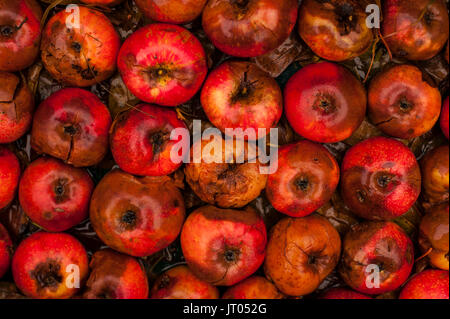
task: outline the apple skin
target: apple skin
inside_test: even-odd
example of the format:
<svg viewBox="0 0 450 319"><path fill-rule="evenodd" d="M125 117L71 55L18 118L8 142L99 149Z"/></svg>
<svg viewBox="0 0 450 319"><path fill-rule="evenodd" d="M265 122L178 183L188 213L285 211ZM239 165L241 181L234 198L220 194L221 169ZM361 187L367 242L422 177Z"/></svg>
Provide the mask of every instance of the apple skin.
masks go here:
<svg viewBox="0 0 450 319"><path fill-rule="evenodd" d="M342 299L346 300L355 299L372 299L372 298L363 294L354 291L350 289L342 288L332 288L328 290L319 298L322 299Z"/></svg>
<svg viewBox="0 0 450 319"><path fill-rule="evenodd" d="M115 161L121 169L131 174L147 176L159 176L171 174L180 167L183 163L176 163L171 160L171 153L173 146L181 142L181 136L176 140L170 140L172 130L177 129L187 129L186 124L177 118L177 113L173 110L146 104L139 104L134 108L125 113L121 113L114 122L110 138L111 151ZM189 141L184 141L183 147L189 149Z"/></svg>
<svg viewBox="0 0 450 319"><path fill-rule="evenodd" d="M328 276L338 263L341 249L341 241L338 233L334 227L324 218L318 215L311 215L303 218L294 218L288 217L281 220L271 229L268 242L264 270L267 278L273 282L282 293L292 296L302 296L310 293L317 289L320 283Z"/></svg>
<svg viewBox="0 0 450 319"><path fill-rule="evenodd" d="M347 151L341 165L341 192L344 202L354 213L363 218L373 220L389 220L400 216L407 212L419 197L421 186L421 176L420 169L415 156L408 147L396 140L383 137L373 137L358 143Z"/></svg>
<svg viewBox="0 0 450 319"><path fill-rule="evenodd" d="M156 23L145 26L137 30L125 41L120 50L118 60L118 69L127 88L138 98L143 101L164 106L177 106L190 100L200 88L207 74L207 65L205 52L200 42L191 32L177 25Z"/></svg>
<svg viewBox="0 0 450 319"><path fill-rule="evenodd" d="M26 133L31 126L32 118L32 114L34 107L34 97L26 84L15 74L0 71L0 144L4 144L14 142Z"/></svg>
<svg viewBox="0 0 450 319"><path fill-rule="evenodd" d="M92 180L88 173L83 169L75 168L56 159L48 157L43 157L36 160L29 165L24 172L19 185L19 200L21 206L29 218L36 224L48 231L55 232L59 232L67 230L76 225L88 217L89 204L94 185Z"/></svg>
<svg viewBox="0 0 450 319"><path fill-rule="evenodd" d="M155 21L176 24L185 24L194 20L199 17L202 12L207 0L136 0L136 4L145 15L147 17Z"/></svg>
<svg viewBox="0 0 450 319"><path fill-rule="evenodd" d="M446 3L442 0L431 1L425 0L410 1L406 0L388 0L383 2L383 19L381 27L382 34L393 55L411 60L427 60L432 58L444 48L449 36L449 20Z"/></svg>
<svg viewBox="0 0 450 319"><path fill-rule="evenodd" d="M278 156L278 170L274 173L269 175L266 190L266 195L271 204L276 210L292 217L303 217L312 213L330 200L339 182L339 167L337 162L328 150L321 145L306 140L302 140L293 144L283 146L279 149Z"/></svg>
<svg viewBox="0 0 450 319"><path fill-rule="evenodd" d="M297 0L286 0L282 1L272 0L209 0L205 7L202 18L202 25L205 32L216 48L227 54L238 57L254 57L262 55L275 49L283 43L290 35L295 25L297 19L298 5Z"/></svg>
<svg viewBox="0 0 450 319"><path fill-rule="evenodd" d="M0 210L10 204L14 197L18 186L21 173L21 169L19 161L16 155L11 151L4 146L0 145Z"/></svg>
<svg viewBox="0 0 450 319"><path fill-rule="evenodd" d="M66 283L73 272L67 270L69 265L74 265L79 266L80 286L83 284L88 274L88 257L85 249L79 241L69 234L61 233L55 233L37 232L23 240L17 248L12 261L12 270L14 281L18 287L26 296L37 299L67 299L74 295L80 288L70 288Z"/></svg>
<svg viewBox="0 0 450 319"><path fill-rule="evenodd" d="M42 10L39 4L34 0L0 0L0 12L2 12L0 19L0 71L5 71L14 72L22 70L32 65L36 59L39 53L39 48L41 37L41 28Z"/></svg>
<svg viewBox="0 0 450 319"><path fill-rule="evenodd" d="M414 247L408 235L396 224L392 222L378 221L368 221L354 225L350 231L344 237L341 261L338 269L341 276L345 283L353 289L364 294L375 295L392 291L398 288L406 281L410 274L414 263ZM369 276L374 272L366 267L370 265L375 265L379 267L380 271L380 282L379 287L368 287L367 282L375 284Z"/></svg>
<svg viewBox="0 0 450 319"><path fill-rule="evenodd" d="M408 282L404 287L399 296L399 299L449 299L449 271L429 269L423 271L411 278Z"/></svg>
<svg viewBox="0 0 450 319"><path fill-rule="evenodd" d="M448 202L449 198L449 145L443 145L427 152L423 158L420 161L422 176L422 181L423 197L428 203L435 204L439 204L444 202Z"/></svg>
<svg viewBox="0 0 450 319"><path fill-rule="evenodd" d="M114 6L119 4L125 0L81 0L82 3L93 5L104 6Z"/></svg>
<svg viewBox="0 0 450 319"><path fill-rule="evenodd" d="M260 267L264 260L267 239L266 228L262 219L254 209L248 207L244 210L221 209L213 206L205 206L197 209L189 215L183 227L181 235L181 245L184 257L189 267L196 276L214 285L223 286L231 286L251 275Z"/></svg>
<svg viewBox="0 0 450 319"><path fill-rule="evenodd" d="M352 73L342 66L328 62L321 62L304 67L292 76L287 83L284 90L284 99L286 116L293 129L300 135L312 141L323 143L332 143L341 141L351 136L356 129L360 126L365 116L367 102L365 89Z"/></svg>
<svg viewBox="0 0 450 319"><path fill-rule="evenodd" d="M253 129L256 133L256 138L261 138L258 133L258 128L265 128L268 135L271 128L276 126L282 114L283 108L282 93L276 81L259 68L253 63L242 61L226 61L210 73L205 83L201 92L201 104L207 116L213 125L225 133L225 129L229 128L233 129L240 128L245 132L246 129Z"/></svg>
<svg viewBox="0 0 450 319"><path fill-rule="evenodd" d="M166 271L156 279L156 280L151 291L150 299L219 299L219 292L218 288L207 282L196 277L188 267L184 265L176 266Z"/></svg>
<svg viewBox="0 0 450 319"><path fill-rule="evenodd" d="M331 1L311 0L304 0L301 5L299 13L298 33L310 48L319 56L327 60L334 61L342 61L354 58L361 55L368 50L372 43L373 39L373 34L366 24L367 15L365 1L355 0L335 0Z"/></svg>
<svg viewBox="0 0 450 319"><path fill-rule="evenodd" d="M450 133L449 124L449 97L447 97L444 101L443 103L440 120L440 126L444 135L445 135L448 140L449 138L449 131Z"/></svg>
<svg viewBox="0 0 450 319"><path fill-rule="evenodd" d="M276 287L276 286L265 278L260 276L253 276L246 279L227 289L221 299L282 299L285 297Z"/></svg>
<svg viewBox="0 0 450 319"><path fill-rule="evenodd" d="M88 279L86 283L86 290L82 298L91 299L147 299L149 290L147 275L142 265L134 258L114 251L110 249L106 249L95 252L90 262L89 266L91 271Z"/></svg>
<svg viewBox="0 0 450 319"><path fill-rule="evenodd" d="M0 223L0 279L3 277L9 268L13 251L13 244L9 235L7 231L4 226Z"/></svg>
<svg viewBox="0 0 450 319"><path fill-rule="evenodd" d="M368 106L369 116L372 123L385 133L391 136L404 139L410 139L421 135L431 130L439 118L441 107L441 96L439 90L428 83L424 78L422 71L415 66L409 65L396 65L385 70L376 75L370 84L368 92Z"/></svg>
<svg viewBox="0 0 450 319"><path fill-rule="evenodd" d="M82 89L74 88L65 88L54 93L41 103L37 109L34 116L31 137L31 145L33 149L39 153L44 153L60 159L69 164L79 167L85 167L97 164L103 159L108 150L108 145L109 131L111 124L111 117L108 109L100 100L97 96L90 92Z"/></svg>
<svg viewBox="0 0 450 319"><path fill-rule="evenodd" d="M136 177L118 169L114 169L106 175L95 188L90 205L90 218L94 229L100 239L107 245L117 251L136 257L145 257L164 249L176 239L181 230L185 216L184 200L180 192L169 177Z"/></svg>

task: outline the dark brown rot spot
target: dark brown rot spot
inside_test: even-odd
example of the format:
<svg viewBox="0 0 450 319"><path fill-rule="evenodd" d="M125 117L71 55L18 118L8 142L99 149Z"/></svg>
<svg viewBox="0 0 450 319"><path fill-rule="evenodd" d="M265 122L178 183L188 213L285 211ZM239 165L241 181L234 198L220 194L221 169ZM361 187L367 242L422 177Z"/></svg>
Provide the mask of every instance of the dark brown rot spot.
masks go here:
<svg viewBox="0 0 450 319"><path fill-rule="evenodd" d="M31 273L32 277L36 282L39 290L47 288L55 288L62 283L63 278L60 271L60 265L54 260L39 264Z"/></svg>
<svg viewBox="0 0 450 319"><path fill-rule="evenodd" d="M82 48L81 44L77 42L73 42L72 44L72 48L76 51L74 52L80 53Z"/></svg>
<svg viewBox="0 0 450 319"><path fill-rule="evenodd" d="M158 289L163 289L169 286L170 282L171 281L169 276L165 274L164 274L161 279L158 287L160 288Z"/></svg>
<svg viewBox="0 0 450 319"><path fill-rule="evenodd" d="M161 151L162 150L167 138L167 134L163 132L156 132L150 136L150 138L152 145L153 149L153 153L156 154L160 153Z"/></svg>
<svg viewBox="0 0 450 319"><path fill-rule="evenodd" d="M348 3L344 3L338 6L337 5L335 12L337 16L337 20L339 24L339 26L341 30L341 35L347 35L355 28L357 21L357 20L354 14L354 9L352 5Z"/></svg>
<svg viewBox="0 0 450 319"><path fill-rule="evenodd" d="M356 193L357 198L360 203L364 203L365 201L366 195L365 191L361 190L357 190Z"/></svg>

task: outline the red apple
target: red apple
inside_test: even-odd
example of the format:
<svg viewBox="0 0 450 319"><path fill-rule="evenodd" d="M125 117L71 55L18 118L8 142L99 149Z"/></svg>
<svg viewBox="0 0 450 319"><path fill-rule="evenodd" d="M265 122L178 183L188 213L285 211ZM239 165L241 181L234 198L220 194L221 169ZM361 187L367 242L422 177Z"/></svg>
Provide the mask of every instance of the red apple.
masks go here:
<svg viewBox="0 0 450 319"><path fill-rule="evenodd" d="M449 299L449 271L428 269L428 270L423 271L413 277L408 282L402 290L398 299Z"/></svg>
<svg viewBox="0 0 450 319"><path fill-rule="evenodd" d="M201 94L201 104L207 116L213 125L223 132L227 129L237 129L241 128L244 132L248 129L254 130L255 134L254 139L259 137L258 128L265 128L268 135L270 128L276 126L282 114L282 93L276 81L260 69L253 63L241 61L227 61L210 73L203 87Z"/></svg>
<svg viewBox="0 0 450 319"><path fill-rule="evenodd" d="M364 218L374 220L388 220L400 216L408 211L418 198L421 186L421 179L420 168L414 155L408 147L396 140L383 137L373 137L357 144L348 150L344 157L341 167L341 188L343 200L354 213Z"/></svg>
<svg viewBox="0 0 450 319"><path fill-rule="evenodd" d="M261 265L264 261L266 242L266 228L262 219L253 208L248 207L244 210L219 209L213 206L206 206L199 208L189 215L183 227L181 235L181 244L184 257L189 267L196 276L214 285L225 286L231 286L253 274Z"/></svg>
<svg viewBox="0 0 450 319"><path fill-rule="evenodd" d="M63 233L54 233L38 232L23 240L17 248L12 261L12 269L14 280L18 288L28 297L43 299L63 299L70 298L79 290L78 285L82 285L88 274L88 259L86 251L80 242L70 235Z"/></svg>
<svg viewBox="0 0 450 319"><path fill-rule="evenodd" d="M88 173L82 169L75 168L56 159L48 157L44 157L36 160L30 164L24 172L19 185L19 199L21 206L29 218L36 224L48 231L55 232L64 231L78 224L88 217L89 204L94 185Z"/></svg>
<svg viewBox="0 0 450 319"><path fill-rule="evenodd" d="M366 92L362 85L350 71L339 65L327 62L323 62L306 66L293 75L289 80L284 89L284 100L287 118L291 126L297 133L310 140L323 143L332 143L344 140L352 135L355 130L359 127L364 119L366 108Z"/></svg>
<svg viewBox="0 0 450 319"><path fill-rule="evenodd" d="M422 181L423 196L426 201L432 204L438 204L449 201L449 154L450 150L448 145L443 145L427 152L420 162L422 175Z"/></svg>
<svg viewBox="0 0 450 319"><path fill-rule="evenodd" d="M449 21L447 7L444 0L418 0L414 1L402 0L387 0L383 2L383 10L382 33L387 44L394 55L412 60L427 60L433 57L443 48L447 41L449 36Z"/></svg>
<svg viewBox="0 0 450 319"><path fill-rule="evenodd" d="M298 4L296 0L285 0L281 1L273 0L210 0L205 7L202 18L203 29L209 38L218 49L232 56L245 57L254 57L262 55L275 49L283 43L291 33L296 23L298 8Z"/></svg>
<svg viewBox="0 0 450 319"><path fill-rule="evenodd" d="M371 2L356 0L334 0L330 1L312 0L304 0L301 5L299 16L298 33L306 43L316 54L322 58L333 61L342 61L354 58L361 55L368 50L372 43L373 39L373 33L366 23L367 16L366 11L366 6Z"/></svg>
<svg viewBox="0 0 450 319"><path fill-rule="evenodd" d="M136 4L147 17L155 21L177 24L184 24L195 20L202 12L207 0L136 0Z"/></svg>
<svg viewBox="0 0 450 319"><path fill-rule="evenodd" d="M450 133L449 126L449 97L447 97L444 101L442 108L440 120L440 124L442 131L448 140L449 138L449 131Z"/></svg>
<svg viewBox="0 0 450 319"><path fill-rule="evenodd" d="M187 30L176 25L164 24L151 24L141 28L128 37L121 48L118 59L118 67L124 83L133 94L141 100L165 106L176 106L186 102L192 98L200 88L207 74L207 64L204 50L198 39Z"/></svg>
<svg viewBox="0 0 450 319"><path fill-rule="evenodd" d="M343 243L343 251L339 271L342 278L348 286L362 293L369 294L380 294L392 291L401 286L408 278L414 263L414 247L408 235L396 224L391 222L374 221L360 223L354 226L345 236Z"/></svg>
<svg viewBox="0 0 450 319"><path fill-rule="evenodd" d="M276 287L276 286L265 278L260 276L252 276L227 289L221 299L281 299L285 297Z"/></svg>
<svg viewBox="0 0 450 319"><path fill-rule="evenodd" d="M321 299L348 299L346 300L353 299L372 299L372 298L363 294L354 291L350 289L342 288L332 288L328 290L321 296Z"/></svg>
<svg viewBox="0 0 450 319"><path fill-rule="evenodd" d="M39 47L41 36L41 27L42 11L40 5L34 0L0 0L0 71L8 71L13 72L25 69L34 63L39 52Z"/></svg>
<svg viewBox="0 0 450 319"><path fill-rule="evenodd" d="M114 6L119 4L125 0L81 0L82 3L93 5L102 6Z"/></svg>
<svg viewBox="0 0 450 319"><path fill-rule="evenodd" d="M9 268L11 260L11 258L13 250L13 245L10 237L7 231L1 223L0 226L0 280Z"/></svg>
<svg viewBox="0 0 450 319"><path fill-rule="evenodd" d="M173 110L146 104L140 104L129 111L118 116L114 123L110 138L111 149L114 159L121 169L129 173L137 175L154 176L160 176L169 174L175 171L184 163L180 162L176 164L171 157L171 153L175 145L181 142L181 136L177 139L171 140L171 132L176 129L187 129L185 123L177 118L177 113ZM183 140L183 148L189 149L189 140Z"/></svg>
<svg viewBox="0 0 450 319"><path fill-rule="evenodd" d="M111 117L107 108L94 94L88 91L76 88L68 88L57 91L41 103L34 115L33 124L31 135L31 147L39 153L45 153L60 159L77 167L82 167L91 166L99 163L107 153L108 149L108 141L109 131L111 124Z"/></svg>
<svg viewBox="0 0 450 319"><path fill-rule="evenodd" d="M376 75L370 84L368 95L369 116L372 123L385 133L391 136L406 139L417 137L431 130L439 118L441 107L441 96L438 89L432 86L425 80L421 70L415 66L409 65L396 65Z"/></svg>
<svg viewBox="0 0 450 319"><path fill-rule="evenodd" d="M5 147L0 145L0 209L7 207L14 198L19 182L21 171L20 164L15 154Z"/></svg>
<svg viewBox="0 0 450 319"><path fill-rule="evenodd" d="M90 203L90 218L93 226L99 238L110 247L120 252L139 257L148 256L165 248L176 239L181 230L185 215L184 201L180 192L169 177L143 177L139 178L116 169L107 174L100 182L95 189Z"/></svg>
<svg viewBox="0 0 450 319"><path fill-rule="evenodd" d="M310 214L330 200L339 182L339 166L334 158L327 149L320 145L306 140L292 144L286 145L280 148L278 154L278 168L276 172L268 176L268 181L266 189L266 195L273 207L277 210L287 215L294 217L303 217Z"/></svg>
<svg viewBox="0 0 450 319"><path fill-rule="evenodd" d="M71 10L61 10L48 21L43 31L41 49L41 58L45 67L55 79L69 86L87 87L107 79L116 71L116 61L120 45L120 37L109 20L103 13L84 6L77 6L77 11ZM75 15L79 16L80 27L67 25L68 22L76 23Z"/></svg>
<svg viewBox="0 0 450 319"><path fill-rule="evenodd" d="M152 289L150 298L153 299L219 299L219 290L211 284L196 277L188 267L184 265L176 266L166 271L156 279Z"/></svg>
<svg viewBox="0 0 450 319"><path fill-rule="evenodd" d="M138 260L132 257L118 253L110 249L98 251L92 256L89 266L91 270L89 277L86 284L86 290L82 298L91 299L147 299L149 289L147 276L145 270Z"/></svg>

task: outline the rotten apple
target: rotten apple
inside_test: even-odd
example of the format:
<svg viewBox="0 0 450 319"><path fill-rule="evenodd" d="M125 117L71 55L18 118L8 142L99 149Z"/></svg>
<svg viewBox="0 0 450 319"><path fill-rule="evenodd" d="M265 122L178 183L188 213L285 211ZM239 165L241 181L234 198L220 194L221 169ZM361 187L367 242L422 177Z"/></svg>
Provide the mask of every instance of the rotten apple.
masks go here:
<svg viewBox="0 0 450 319"><path fill-rule="evenodd" d="M447 97L444 101L443 103L440 120L440 126L443 132L447 139L449 139L450 130L449 127L449 97Z"/></svg>
<svg viewBox="0 0 450 319"><path fill-rule="evenodd" d="M431 85L424 76L421 70L415 66L409 65L396 65L385 70L376 75L370 84L368 92L368 109L371 122L375 125L382 131L391 136L404 139L410 139L421 135L431 130L439 118L441 107L441 96L439 90Z"/></svg>
<svg viewBox="0 0 450 319"><path fill-rule="evenodd" d="M219 299L219 290L213 285L196 277L188 267L184 265L180 265L172 268L166 271L157 278L151 290L150 298L153 299Z"/></svg>
<svg viewBox="0 0 450 319"><path fill-rule="evenodd" d="M176 139L171 139L171 134L174 129L187 129L186 124L177 117L177 113L173 110L146 104L140 104L126 112L119 115L113 124L113 128L110 137L110 141L112 154L116 162L122 170L134 175L155 176L160 176L169 174L175 171L182 165L181 161L178 163L172 160L171 154L175 145L182 144L184 148L189 148L189 140L183 140L181 135Z"/></svg>
<svg viewBox="0 0 450 319"><path fill-rule="evenodd" d="M415 156L409 148L397 140L383 137L372 137L357 144L347 151L341 164L341 193L344 201L353 212L363 218L373 220L389 220L402 215L408 211L418 198L421 187L421 176L420 169Z"/></svg>
<svg viewBox="0 0 450 319"><path fill-rule="evenodd" d="M87 87L108 79L116 70L116 61L120 45L120 37L109 20L103 13L84 6L79 6L76 13L70 10L62 10L49 19L43 31L41 47L41 56L44 66L55 79L68 86ZM74 14L79 15L79 21L74 20ZM68 21L73 23L68 25ZM80 26L75 25L79 22Z"/></svg>
<svg viewBox="0 0 450 319"><path fill-rule="evenodd" d="M84 169L75 168L56 159L48 157L43 157L36 160L29 165L24 172L19 185L19 198L20 204L27 216L36 224L47 231L56 232L64 231L78 224L88 217L89 204L94 185L88 173Z"/></svg>
<svg viewBox="0 0 450 319"><path fill-rule="evenodd" d="M294 130L302 136L310 140L322 143L332 143L341 141L351 136L356 129L360 126L365 116L367 99L365 89L356 77L344 67L333 63L323 62L306 66L293 75L289 80L284 90L284 100L287 119Z"/></svg>
<svg viewBox="0 0 450 319"><path fill-rule="evenodd" d="M214 285L225 286L231 286L253 274L261 265L264 260L267 237L266 230L263 220L254 209L248 207L244 210L221 209L213 206L205 206L197 209L189 215L183 227L181 235L181 245L184 257L189 267L196 276Z"/></svg>
<svg viewBox="0 0 450 319"><path fill-rule="evenodd" d="M260 276L253 276L246 279L227 289L221 299L282 299L285 297L276 287L273 283L269 281L265 278Z"/></svg>
<svg viewBox="0 0 450 319"><path fill-rule="evenodd" d="M214 45L220 50L230 55L240 57L254 57L262 55L275 49L283 43L290 35L295 25L297 19L298 5L297 0L209 0L204 9L202 19L202 25L205 32Z"/></svg>
<svg viewBox="0 0 450 319"><path fill-rule="evenodd" d="M431 204L438 204L449 200L449 145L443 145L427 152L420 162L423 182L422 184L424 199Z"/></svg>
<svg viewBox="0 0 450 319"><path fill-rule="evenodd" d="M19 161L15 154L4 146L0 145L0 210L8 205L9 205L14 198L19 182L21 171L21 169Z"/></svg>
<svg viewBox="0 0 450 319"><path fill-rule="evenodd" d="M85 280L88 274L88 257L85 249L79 241L69 234L61 233L54 233L38 232L23 240L17 248L12 261L12 271L15 282L17 286L26 296L41 299L64 299L69 298L77 292ZM75 282L78 276L79 282Z"/></svg>
<svg viewBox="0 0 450 319"><path fill-rule="evenodd" d="M175 240L181 230L185 215L184 201L180 192L169 177L136 177L115 168L106 175L95 188L90 205L90 218L93 226L99 238L110 247L120 252L133 256L141 257L148 256L165 248Z"/></svg>
<svg viewBox="0 0 450 319"><path fill-rule="evenodd" d="M278 170L274 173L269 175L266 190L267 197L274 208L279 211L287 215L294 217L303 217L310 214L330 200L339 182L339 167L335 159L326 148L319 144L314 143L307 140L303 140L296 143L283 146L279 149L278 156Z"/></svg>
<svg viewBox="0 0 450 319"><path fill-rule="evenodd" d="M202 12L207 0L140 0L136 0L136 4L147 17L155 21L167 23L180 24L185 24L194 20L199 17Z"/></svg>
<svg viewBox="0 0 450 319"><path fill-rule="evenodd" d="M303 218L294 218L288 217L281 220L272 228L270 232L264 268L267 278L273 282L282 293L292 296L302 296L310 293L317 289L320 283L328 276L338 263L341 249L341 242L339 234L336 230L325 218L318 215L311 215Z"/></svg>
<svg viewBox="0 0 450 319"><path fill-rule="evenodd" d="M423 271L411 278L402 290L399 296L399 299L449 299L449 271L429 269Z"/></svg>
<svg viewBox="0 0 450 319"><path fill-rule="evenodd" d="M354 58L359 56L366 52L372 44L373 34L366 22L367 17L366 10L366 6L371 2L356 0L331 0L327 1L317 0L306 0L302 2L299 15L298 33L305 42L316 54L322 58L333 61L342 61Z"/></svg>
<svg viewBox="0 0 450 319"><path fill-rule="evenodd" d="M319 298L324 299L343 299L347 300L354 299L373 299L370 297L365 295L346 288L332 288L328 290Z"/></svg>
<svg viewBox="0 0 450 319"><path fill-rule="evenodd" d="M120 49L118 60L118 68L125 84L132 93L141 100L150 103L166 106L176 106L186 102L192 98L200 88L207 74L207 65L205 52L199 40L187 30L177 25L165 24L151 24L141 28L128 37Z"/></svg>
<svg viewBox="0 0 450 319"><path fill-rule="evenodd" d="M13 245L10 237L7 231L4 226L0 223L0 280L9 268L13 251Z"/></svg>
<svg viewBox="0 0 450 319"><path fill-rule="evenodd" d="M107 153L108 149L108 143L109 131L111 124L111 117L108 109L100 100L97 96L88 91L76 88L65 88L54 93L41 103L37 109L34 116L31 137L31 145L33 149L39 153L45 153L60 159L77 167L82 167L91 166L99 163Z"/></svg>

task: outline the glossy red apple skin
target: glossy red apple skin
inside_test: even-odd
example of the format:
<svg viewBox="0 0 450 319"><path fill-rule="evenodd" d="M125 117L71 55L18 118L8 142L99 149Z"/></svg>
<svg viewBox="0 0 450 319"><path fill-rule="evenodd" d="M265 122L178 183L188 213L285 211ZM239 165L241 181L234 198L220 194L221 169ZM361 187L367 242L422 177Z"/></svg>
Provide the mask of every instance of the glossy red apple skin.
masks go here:
<svg viewBox="0 0 450 319"><path fill-rule="evenodd" d="M398 288L407 280L414 264L414 247L408 235L396 224L392 222L376 221L367 221L356 225L346 234L343 243L343 248L339 272L342 278L348 286L357 291L365 294L374 295L392 291ZM367 283L375 284L373 280L367 276L373 275L373 270L366 267L370 265L375 265L379 267L379 287L374 286L370 287Z"/></svg>
<svg viewBox="0 0 450 319"><path fill-rule="evenodd" d="M253 63L241 61L227 61L211 72L206 80L201 93L201 103L205 112L212 124L223 132L228 128L233 129L240 128L244 131L247 129L253 129L256 135L255 138L261 137L258 133L258 128L265 128L267 135L271 128L276 126L282 114L283 106L282 93L276 81L260 69Z"/></svg>
<svg viewBox="0 0 450 319"><path fill-rule="evenodd" d="M0 144L4 144L14 142L26 133L31 126L33 109L34 109L34 98L26 83L23 82L20 77L14 74L0 71Z"/></svg>
<svg viewBox="0 0 450 319"><path fill-rule="evenodd" d="M391 136L404 139L410 139L421 135L431 130L439 118L441 107L441 96L439 90L431 85L425 80L421 70L415 66L409 65L396 65L385 70L376 75L370 84L368 92L368 109L371 122L385 133Z"/></svg>
<svg viewBox="0 0 450 319"><path fill-rule="evenodd" d="M283 146L279 149L278 156L278 168L276 172L268 176L268 181L266 189L266 195L273 207L280 212L293 217L303 217L310 214L330 200L339 182L339 167L337 162L327 149L320 145L307 140L304 140L291 144Z"/></svg>
<svg viewBox="0 0 450 319"><path fill-rule="evenodd" d="M246 279L227 289L221 299L282 299L285 297L276 287L276 286L265 278L260 276L253 276Z"/></svg>
<svg viewBox="0 0 450 319"><path fill-rule="evenodd" d="M321 296L321 299L342 299L346 300L355 299L372 299L372 298L363 294L354 291L350 289L342 288L332 288L327 291Z"/></svg>
<svg viewBox="0 0 450 319"><path fill-rule="evenodd" d="M196 277L188 267L183 265L172 268L166 271L156 279L156 280L151 291L150 299L219 299L219 292L218 288L207 282Z"/></svg>
<svg viewBox="0 0 450 319"><path fill-rule="evenodd" d="M310 48L320 57L332 61L342 61L354 58L362 54L368 50L373 40L373 35L372 30L367 27L366 22L367 15L365 11L369 2L356 0L338 0L334 1L304 0L301 5L299 14L298 33Z"/></svg>
<svg viewBox="0 0 450 319"><path fill-rule="evenodd" d="M302 136L310 140L322 143L332 143L344 140L352 135L355 130L359 127L364 119L367 101L365 89L352 73L340 65L327 62L323 62L306 66L293 75L289 80L284 89L284 101L286 116L293 129Z"/></svg>
<svg viewBox="0 0 450 319"><path fill-rule="evenodd" d="M142 265L134 258L114 251L110 249L106 249L95 252L89 264L90 270L90 274L86 284L86 290L83 295L83 298L90 299L147 299L149 290L148 283L148 279L145 271Z"/></svg>
<svg viewBox="0 0 450 319"><path fill-rule="evenodd" d="M220 209L213 206L205 206L199 208L189 215L183 227L181 235L181 244L184 257L189 267L196 276L214 285L225 286L231 286L253 274L262 264L264 260L267 237L266 228L262 219L250 206L243 210Z"/></svg>
<svg viewBox="0 0 450 319"><path fill-rule="evenodd" d="M0 145L0 209L6 207L13 200L18 186L21 173L21 169L19 161L15 154L4 146Z"/></svg>
<svg viewBox="0 0 450 319"><path fill-rule="evenodd" d="M429 269L421 272L412 277L403 288L398 299L449 299L449 272L442 270Z"/></svg>
<svg viewBox="0 0 450 319"><path fill-rule="evenodd" d="M93 5L104 6L114 6L119 4L125 0L81 0L82 3Z"/></svg>
<svg viewBox="0 0 450 319"><path fill-rule="evenodd" d="M67 299L74 295L80 288L72 288L67 285L67 281L73 283L69 276L75 273L72 271L67 271L69 265L74 265L79 267L80 286L83 284L88 274L88 257L85 249L79 241L72 236L64 233L54 233L38 232L23 240L17 248L12 261L12 271L15 283L20 290L28 297L42 299Z"/></svg>
<svg viewBox="0 0 450 319"><path fill-rule="evenodd" d="M202 12L207 0L140 0L136 0L136 4L147 17L155 21L176 24L184 24L192 21L199 17Z"/></svg>
<svg viewBox="0 0 450 319"><path fill-rule="evenodd" d="M448 97L444 100L443 104L440 119L440 126L443 132L447 139L449 139L449 131L450 133L449 124L449 97Z"/></svg>
<svg viewBox="0 0 450 319"><path fill-rule="evenodd" d="M116 162L122 170L134 175L155 176L160 176L170 174L179 168L183 163L176 163L171 158L171 154L173 146L181 142L181 136L177 139L171 140L171 132L176 129L187 129L186 124L177 117L177 113L173 110L152 105L144 104L140 104L129 111L118 116L114 123L110 139L111 151ZM189 141L183 141L184 148L189 149Z"/></svg>
<svg viewBox="0 0 450 319"><path fill-rule="evenodd" d="M203 12L202 21L203 28L208 37L218 49L230 55L240 57L254 57L262 55L275 49L283 43L291 33L295 25L297 19L298 5L297 1L293 0L278 1L274 0L210 0L206 5Z"/></svg>
<svg viewBox="0 0 450 319"><path fill-rule="evenodd" d="M37 57L39 52L39 47L41 36L41 28L42 10L39 4L34 0L1 0L0 3L0 71L6 71L13 72L22 70L33 64Z"/></svg>
<svg viewBox="0 0 450 319"><path fill-rule="evenodd" d="M88 91L76 88L65 88L54 93L41 103L37 109L34 116L31 137L31 145L33 149L39 153L44 153L60 159L69 164L79 167L85 167L97 164L101 161L108 151L108 145L109 131L111 124L111 117L109 111L96 95Z"/></svg>
<svg viewBox="0 0 450 319"><path fill-rule="evenodd" d="M383 2L383 8L382 33L384 38L392 53L397 56L411 60L426 60L430 59L438 53L443 48L447 41L449 36L449 21L446 3L442 0L431 1L425 0L414 1L402 0L388 0Z"/></svg>
<svg viewBox="0 0 450 319"><path fill-rule="evenodd" d="M81 222L88 217L89 204L94 185L92 180L88 173L83 169L75 168L56 159L49 157L43 157L36 160L29 165L24 172L19 185L19 199L21 206L29 218L36 224L48 231L55 232L65 231Z"/></svg>
<svg viewBox="0 0 450 319"><path fill-rule="evenodd" d="M11 260L13 249L13 245L10 237L7 231L4 226L0 223L0 279L3 277L9 268Z"/></svg>
<svg viewBox="0 0 450 319"><path fill-rule="evenodd" d="M95 188L90 205L90 218L93 226L99 238L107 245L115 250L132 256L141 257L148 256L165 248L176 239L181 230L185 215L185 209L183 197L169 177L137 177L116 169L108 173Z"/></svg>
<svg viewBox="0 0 450 319"><path fill-rule="evenodd" d="M445 144L428 151L420 161L422 176L422 186L423 196L426 201L431 204L437 204L444 203L449 201L449 162L450 164L449 146Z"/></svg>
<svg viewBox="0 0 450 319"><path fill-rule="evenodd" d="M141 100L150 103L166 106L176 106L186 102L192 98L200 88L207 74L207 65L205 52L199 40L187 30L179 26L170 24L150 24L139 29L126 39L120 50L118 60L118 68L125 84L132 93Z"/></svg>
<svg viewBox="0 0 450 319"><path fill-rule="evenodd" d="M120 38L110 21L104 14L99 11L83 6L78 6L79 10L79 19L81 28L71 27L67 27L66 21L71 21L74 13L70 10L62 10L49 19L43 31L41 47L41 56L44 66L55 79L67 86L85 87L90 86L107 79L115 72L116 66L116 61L120 45Z"/></svg>
<svg viewBox="0 0 450 319"><path fill-rule="evenodd" d="M395 218L407 212L416 201L420 193L421 185L421 175L419 166L414 155L408 147L396 140L383 137L374 137L363 141L350 148L345 155L341 165L341 193L344 201L353 212L363 218L373 220L387 220Z"/></svg>

